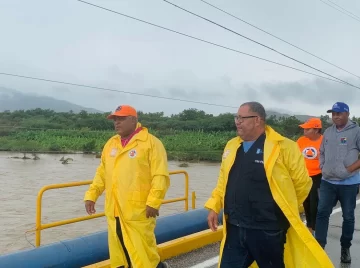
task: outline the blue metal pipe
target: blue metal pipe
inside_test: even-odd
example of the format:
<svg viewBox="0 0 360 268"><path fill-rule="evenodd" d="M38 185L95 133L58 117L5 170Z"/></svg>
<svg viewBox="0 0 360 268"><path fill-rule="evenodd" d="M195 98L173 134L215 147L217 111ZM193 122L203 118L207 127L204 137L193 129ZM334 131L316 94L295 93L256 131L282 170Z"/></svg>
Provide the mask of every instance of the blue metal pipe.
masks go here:
<svg viewBox="0 0 360 268"><path fill-rule="evenodd" d="M20 251L6 255L0 256L0 267L23 268L23 267L32 268L61 268L65 267L70 268L78 268L109 259L107 231L84 236L78 238L59 242L33 249ZM158 218L155 233L158 245L162 243L188 235L208 229L207 218L208 211L205 209L198 209L190 211ZM222 212L219 215L219 222L222 222Z"/></svg>

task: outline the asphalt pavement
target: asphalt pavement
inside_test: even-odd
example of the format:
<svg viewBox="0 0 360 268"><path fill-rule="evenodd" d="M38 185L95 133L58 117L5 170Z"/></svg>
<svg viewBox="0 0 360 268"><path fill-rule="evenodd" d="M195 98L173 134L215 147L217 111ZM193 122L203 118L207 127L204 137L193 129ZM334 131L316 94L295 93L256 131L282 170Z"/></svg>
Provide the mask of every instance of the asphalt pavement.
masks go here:
<svg viewBox="0 0 360 268"><path fill-rule="evenodd" d="M330 257L333 263L336 268L360 268L360 206L357 206L355 213L355 227L354 238L352 242L351 252L352 260L352 264L342 264L340 261L340 252L341 248L340 243L342 220L342 215L341 211L338 206L333 210L333 214L330 218L330 221L328 235L328 243L325 249L327 253ZM183 268L187 267L192 268L216 268L217 266L219 250L219 242L205 247L187 254L181 255L167 261L170 264L171 268Z"/></svg>

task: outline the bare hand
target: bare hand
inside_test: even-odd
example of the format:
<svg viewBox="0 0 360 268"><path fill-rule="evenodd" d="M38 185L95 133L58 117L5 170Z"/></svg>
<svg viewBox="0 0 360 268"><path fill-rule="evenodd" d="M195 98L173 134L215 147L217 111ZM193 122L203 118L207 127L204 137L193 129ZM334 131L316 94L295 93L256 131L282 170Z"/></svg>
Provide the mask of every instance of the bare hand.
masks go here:
<svg viewBox="0 0 360 268"><path fill-rule="evenodd" d="M146 206L146 216L147 218L152 217L156 218L154 217L159 216L159 210L156 209L149 206Z"/></svg>
<svg viewBox="0 0 360 268"><path fill-rule="evenodd" d="M218 215L215 211L211 210L210 209L208 216L208 223L209 227L212 231L216 231L218 226Z"/></svg>
<svg viewBox="0 0 360 268"><path fill-rule="evenodd" d="M95 202L94 202L90 200L86 200L85 203L86 212L90 215L94 214L96 213L95 206Z"/></svg>

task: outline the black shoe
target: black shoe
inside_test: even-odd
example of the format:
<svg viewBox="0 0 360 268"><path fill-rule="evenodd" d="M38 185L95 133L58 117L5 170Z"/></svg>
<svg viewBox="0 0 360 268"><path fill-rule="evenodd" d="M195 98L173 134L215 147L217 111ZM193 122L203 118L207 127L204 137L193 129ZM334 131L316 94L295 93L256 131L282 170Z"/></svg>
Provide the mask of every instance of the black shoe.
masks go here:
<svg viewBox="0 0 360 268"><path fill-rule="evenodd" d="M341 250L341 262L344 263L351 263L351 257L349 248L346 248L342 247Z"/></svg>
<svg viewBox="0 0 360 268"><path fill-rule="evenodd" d="M166 262L160 262L157 267L158 268L170 268L170 265Z"/></svg>

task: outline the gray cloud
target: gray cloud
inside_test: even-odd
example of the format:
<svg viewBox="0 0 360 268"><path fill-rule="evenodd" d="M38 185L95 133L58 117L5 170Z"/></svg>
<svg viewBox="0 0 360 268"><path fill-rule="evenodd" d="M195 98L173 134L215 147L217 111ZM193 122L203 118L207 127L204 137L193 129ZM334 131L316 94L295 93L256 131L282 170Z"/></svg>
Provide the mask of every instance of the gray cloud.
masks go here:
<svg viewBox="0 0 360 268"><path fill-rule="evenodd" d="M335 101L342 100L352 104L356 113L360 114L360 109L354 105L359 96L358 90L339 84L322 81L311 76L268 63L167 32L71 0L55 1L38 0L34 1L13 0L4 2L0 11L0 30L2 34L0 56L0 71L15 73L127 91L222 104L237 107L243 102L251 100L261 101L266 107L276 107L280 110L316 114L321 113ZM284 5L284 1L263 1L211 0L212 3L294 44L353 72L358 70L360 39L359 26L350 19L318 1L306 0ZM305 67L206 22L191 16L159 1L138 0L130 1L113 1L93 0L94 3L180 31L249 53L303 69ZM236 109L157 99L113 92L4 77L0 77L0 86L16 89L28 93L35 93L73 102L80 105L109 112L122 103L127 103L148 111L163 111L167 114L176 113L187 108L197 108L213 113L232 112ZM209 18L336 76L343 77L343 72L297 50L205 5L199 1L180 1L182 6ZM346 3L348 10L360 10L360 1L350 0ZM350 80L360 85L360 81Z"/></svg>
<svg viewBox="0 0 360 268"><path fill-rule="evenodd" d="M332 103L338 101L342 101L351 104L356 104L358 99L360 98L360 89L355 88L350 86L329 81L329 82L318 79L310 82L306 81L291 82L285 83L282 82L278 83L263 83L256 92L263 92L266 96L275 100L280 99L284 101L295 101L293 100L315 105ZM356 85L358 81L351 79L342 79Z"/></svg>

